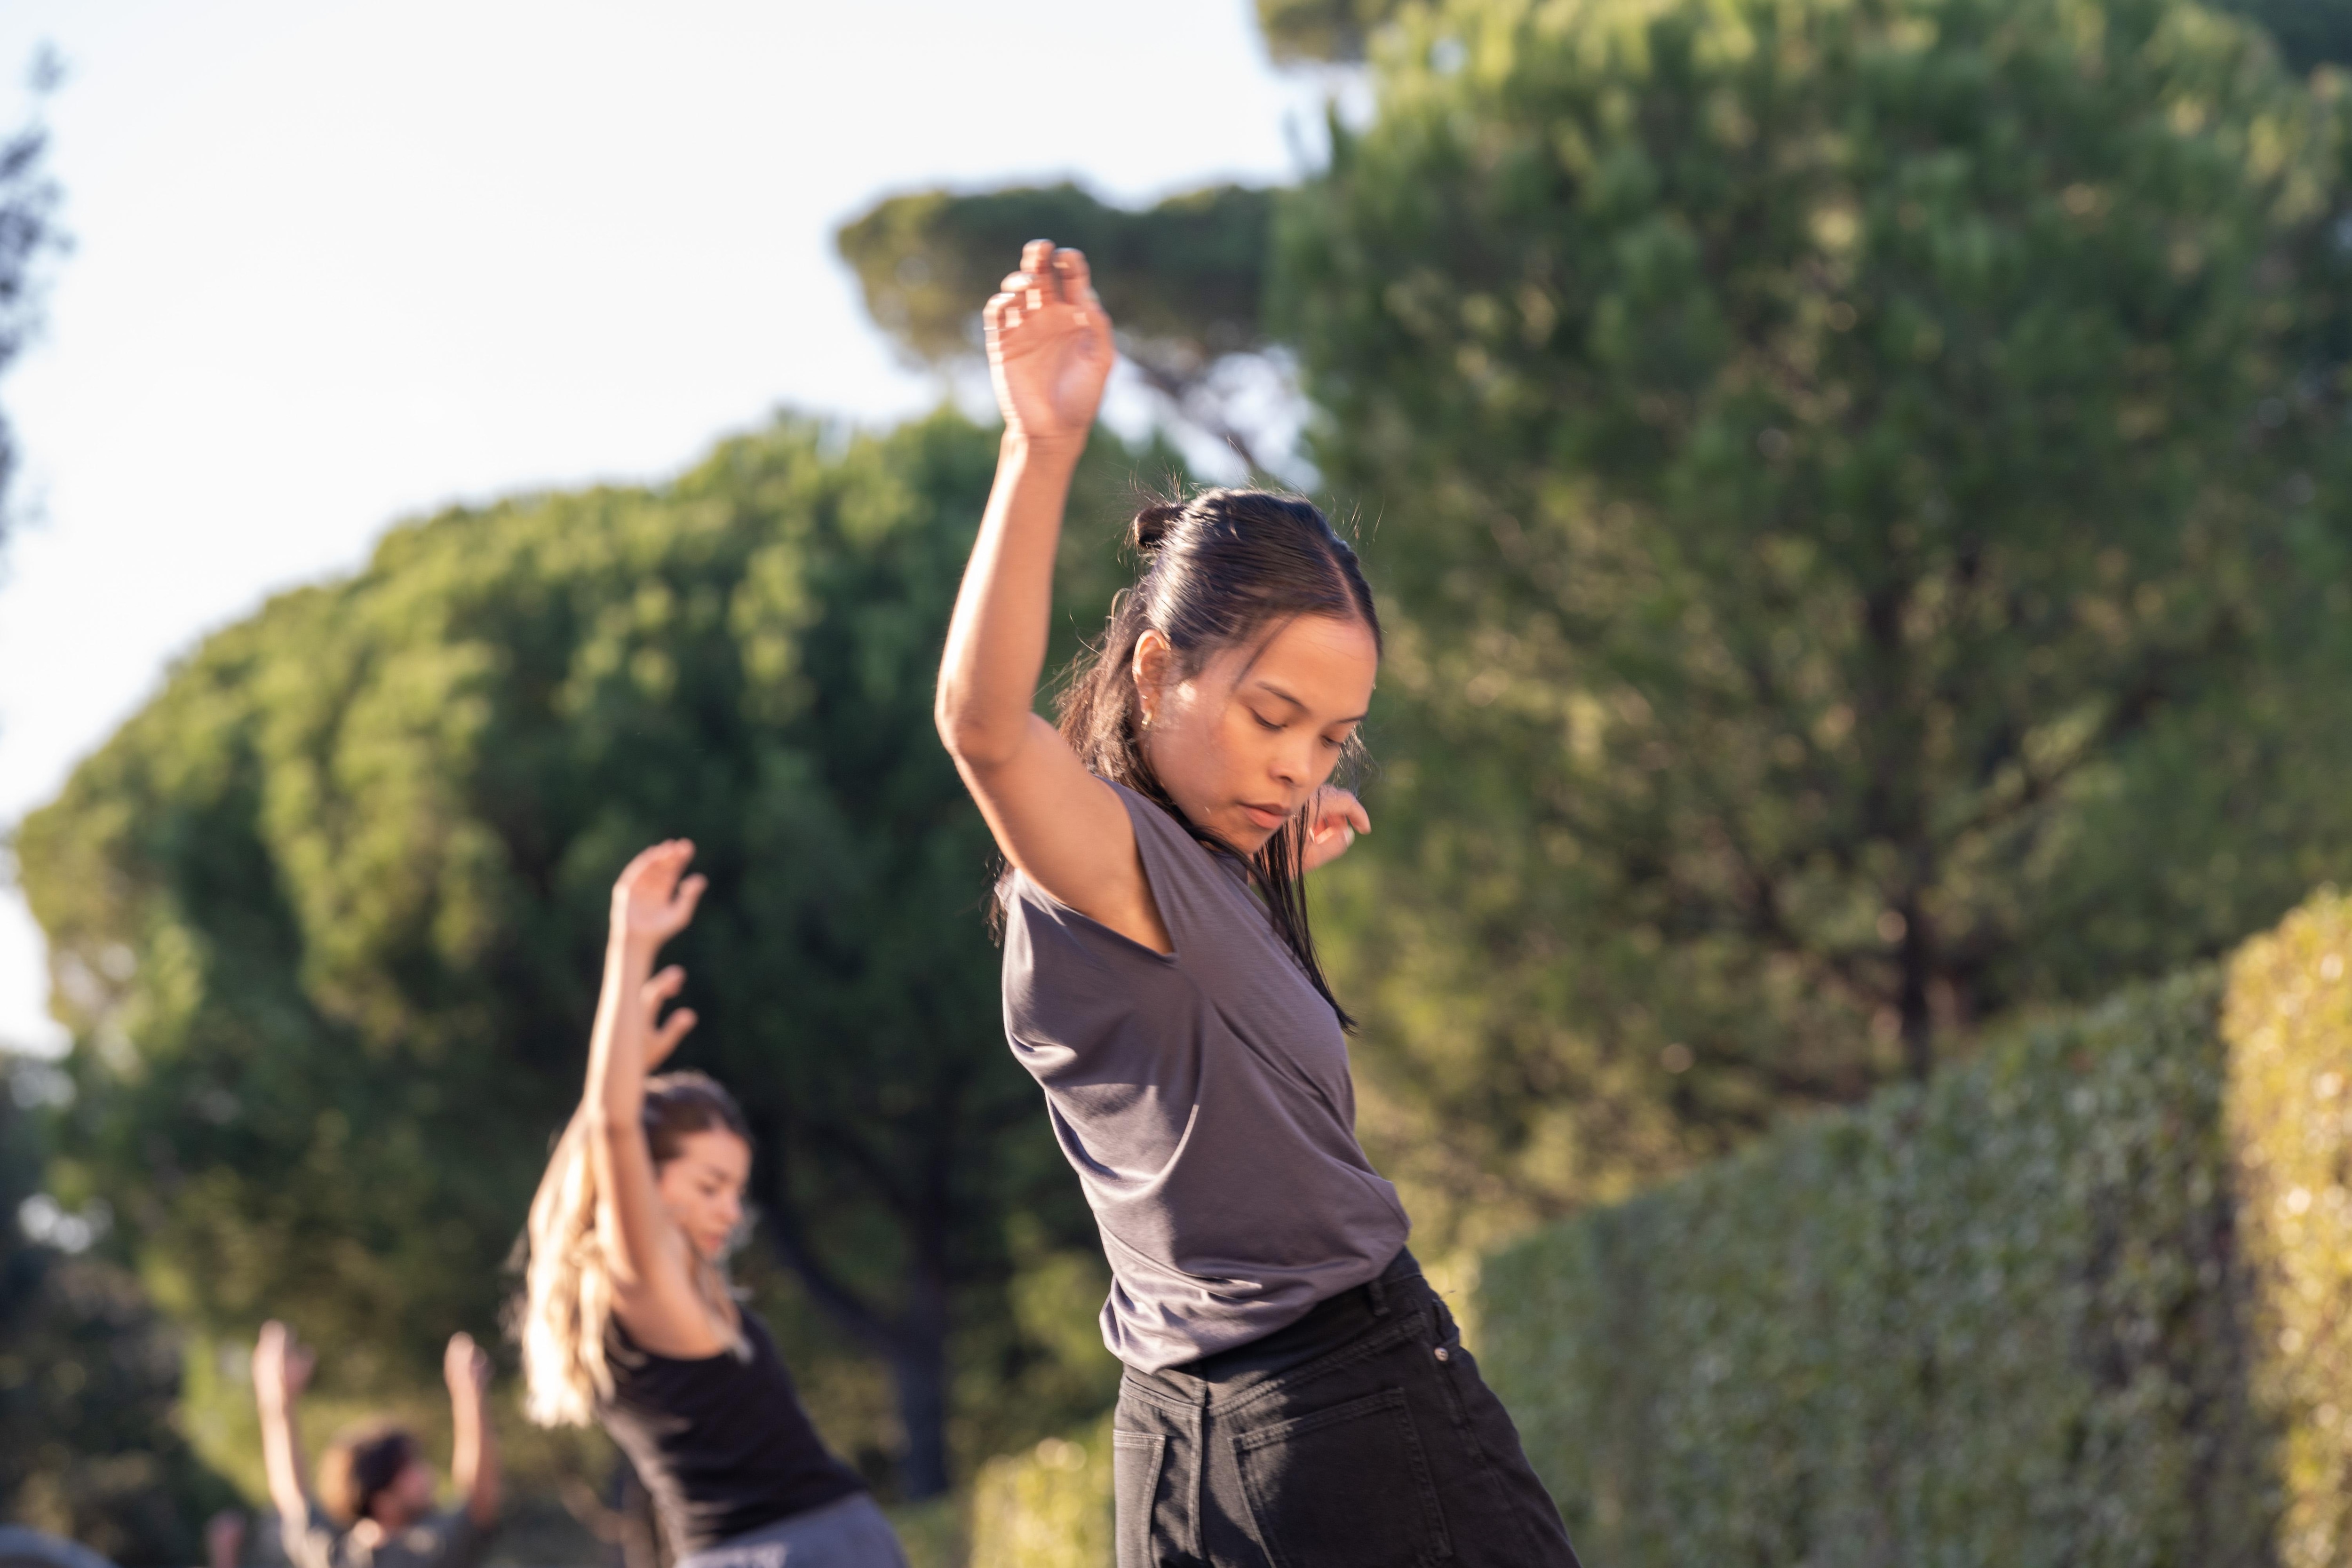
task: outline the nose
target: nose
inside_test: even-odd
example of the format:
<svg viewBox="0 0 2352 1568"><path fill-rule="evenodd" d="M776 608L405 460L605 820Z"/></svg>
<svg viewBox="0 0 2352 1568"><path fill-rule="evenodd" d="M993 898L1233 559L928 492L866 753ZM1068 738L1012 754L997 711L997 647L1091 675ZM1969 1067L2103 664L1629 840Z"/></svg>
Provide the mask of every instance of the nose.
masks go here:
<svg viewBox="0 0 2352 1568"><path fill-rule="evenodd" d="M1271 770L1274 777L1288 787L1298 788L1314 783L1313 742L1311 739L1304 743L1293 742L1279 747L1274 755Z"/></svg>

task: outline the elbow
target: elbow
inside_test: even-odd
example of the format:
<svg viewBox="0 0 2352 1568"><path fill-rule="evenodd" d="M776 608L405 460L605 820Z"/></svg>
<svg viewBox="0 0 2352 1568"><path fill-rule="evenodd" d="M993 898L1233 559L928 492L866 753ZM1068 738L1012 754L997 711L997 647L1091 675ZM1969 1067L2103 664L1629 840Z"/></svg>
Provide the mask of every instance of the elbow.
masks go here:
<svg viewBox="0 0 2352 1568"><path fill-rule="evenodd" d="M975 711L971 704L959 701L943 689L935 708L935 724L941 742L951 757L966 770L985 772L1007 761L1019 747L1030 716L1021 713L1011 722Z"/></svg>

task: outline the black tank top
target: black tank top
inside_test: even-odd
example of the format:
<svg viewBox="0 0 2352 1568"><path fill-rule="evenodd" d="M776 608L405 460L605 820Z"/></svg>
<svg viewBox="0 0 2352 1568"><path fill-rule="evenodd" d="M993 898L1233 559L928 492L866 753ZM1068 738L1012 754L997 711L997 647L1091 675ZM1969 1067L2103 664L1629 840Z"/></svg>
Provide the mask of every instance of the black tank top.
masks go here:
<svg viewBox="0 0 2352 1568"><path fill-rule="evenodd" d="M746 1308L740 1314L749 1361L728 1352L686 1361L643 1351L614 1319L610 1361L615 1394L596 1406L604 1428L625 1453L652 1495L676 1556L683 1557L865 1489L862 1479L825 1448L798 1399L796 1390L762 1321Z"/></svg>

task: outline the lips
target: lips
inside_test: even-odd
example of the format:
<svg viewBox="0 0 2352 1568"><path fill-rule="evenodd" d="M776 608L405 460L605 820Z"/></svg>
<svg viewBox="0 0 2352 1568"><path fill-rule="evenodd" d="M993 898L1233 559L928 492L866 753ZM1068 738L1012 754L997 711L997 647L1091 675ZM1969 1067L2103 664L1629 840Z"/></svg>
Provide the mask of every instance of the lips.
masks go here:
<svg viewBox="0 0 2352 1568"><path fill-rule="evenodd" d="M1269 832L1278 829L1288 820L1289 814L1280 809L1243 803L1241 809L1254 825Z"/></svg>

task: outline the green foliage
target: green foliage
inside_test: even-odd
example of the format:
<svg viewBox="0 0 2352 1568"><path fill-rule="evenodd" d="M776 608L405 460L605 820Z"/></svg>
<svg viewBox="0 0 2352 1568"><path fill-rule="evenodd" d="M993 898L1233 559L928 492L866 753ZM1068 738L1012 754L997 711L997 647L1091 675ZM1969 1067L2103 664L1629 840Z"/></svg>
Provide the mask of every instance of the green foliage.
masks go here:
<svg viewBox="0 0 2352 1568"><path fill-rule="evenodd" d="M2333 731L2305 672L2345 560L2326 479L2310 331L2330 310L2314 268L2339 203L2337 108L2286 79L2248 28L2175 0L1678 0L1463 1L1406 14L1378 61L1379 118L1284 208L1276 321L1298 341L1329 485L1377 521L1369 558L1398 623L1375 728L1378 832L1332 879L1333 956L1349 996L1368 1004L1369 1129L1418 1190L1507 1223L1735 1144L1788 1105L1851 1100L2020 1005L2086 996L2221 950L2352 860Z"/></svg>
<svg viewBox="0 0 2352 1568"><path fill-rule="evenodd" d="M1072 184L964 195L935 191L889 198L839 230L840 253L858 275L873 319L916 360L932 364L977 353L980 306L1016 266L1024 242L1042 237L1085 250L1096 273L1098 290L1122 333L1122 346L1159 364L1198 365L1220 354L1263 346L1260 310L1273 193L1242 186L1217 186L1171 197L1141 212L1108 205Z"/></svg>
<svg viewBox="0 0 2352 1568"><path fill-rule="evenodd" d="M1284 62L1314 61L1350 63L1364 60L1374 32L1403 8L1402 0L1257 0L1257 18L1275 59Z"/></svg>
<svg viewBox="0 0 2352 1568"><path fill-rule="evenodd" d="M1097 1568L1113 1561L1110 1424L1107 1421L1074 1437L1045 1437L1032 1450L994 1459L976 1478L971 1500L971 1544L967 1568Z"/></svg>
<svg viewBox="0 0 2352 1568"><path fill-rule="evenodd" d="M1245 431L1234 422L1218 373L1235 358L1267 348L1260 316L1274 194L1231 184L1173 196L1140 212L1106 205L1073 184L970 194L936 191L889 198L840 229L836 243L860 279L869 313L911 359L940 367L980 363L980 307L1017 263L1024 242L1045 237L1087 252L1128 363L1179 417L1258 467Z"/></svg>
<svg viewBox="0 0 2352 1568"><path fill-rule="evenodd" d="M2231 966L2221 1030L2229 1049L2228 1127L2241 1252L2252 1299L2243 1329L2258 1352L2255 1399L2278 1420L2281 1434L2275 1466L2286 1500L2278 1536L2281 1568L2321 1568L2352 1559L2352 900L2322 897L2240 952Z"/></svg>
<svg viewBox="0 0 2352 1568"><path fill-rule="evenodd" d="M1542 1233L1487 1260L1479 1313L1487 1366L1581 1545L1599 1562L1680 1563L2339 1563L2351 1545L2344 1481L2352 1470L2352 1369L2336 1320L2352 1258L2352 1209L2342 1184L2352 1145L2342 1079L2352 1052L2352 901L2325 895L2221 972L2200 970L2036 1026L1969 1065L1788 1131L1666 1188Z"/></svg>
<svg viewBox="0 0 2352 1568"><path fill-rule="evenodd" d="M99 1250L68 1254L23 1236L19 1206L39 1191L43 1097L55 1074L43 1064L0 1059L0 1518L86 1543L123 1565L184 1564L200 1556L202 1521L234 1496L226 1483L204 1466L173 1422L173 1406L182 1381L178 1339L159 1318L131 1274Z"/></svg>
<svg viewBox="0 0 2352 1568"><path fill-rule="evenodd" d="M2321 65L2352 66L2352 6L2344 0L2223 0L2222 9L2237 12L2262 25L2271 34L2285 64L2293 70L2304 74Z"/></svg>
<svg viewBox="0 0 2352 1568"><path fill-rule="evenodd" d="M1094 1243L1026 1079L1003 1050L995 955L981 917L994 857L929 721L938 643L994 463L995 436L945 414L884 437L836 439L797 421L731 442L672 485L527 498L396 530L352 581L292 594L210 640L21 833L23 881L54 952L81 1093L60 1144L58 1180L113 1203L160 1301L203 1331L240 1340L264 1313L284 1314L323 1346L327 1396L429 1388L442 1338L457 1327L492 1333L506 1257L552 1134L579 1092L610 878L636 846L671 833L692 836L714 888L677 953L703 1022L682 1055L734 1088L756 1127L761 1234L791 1271L791 1296L770 1309L887 1367L897 1394L839 1436L919 1496L943 1482L951 1340L975 1349L956 1434L979 1453L1098 1409L1107 1356L1074 1370L1028 1335L1007 1297L1016 1269ZM1103 441L1080 488L1068 579L1102 603L1120 489L1142 457Z"/></svg>

